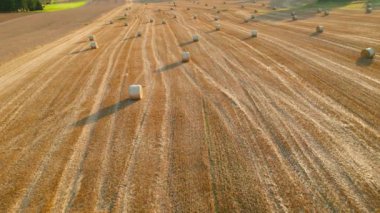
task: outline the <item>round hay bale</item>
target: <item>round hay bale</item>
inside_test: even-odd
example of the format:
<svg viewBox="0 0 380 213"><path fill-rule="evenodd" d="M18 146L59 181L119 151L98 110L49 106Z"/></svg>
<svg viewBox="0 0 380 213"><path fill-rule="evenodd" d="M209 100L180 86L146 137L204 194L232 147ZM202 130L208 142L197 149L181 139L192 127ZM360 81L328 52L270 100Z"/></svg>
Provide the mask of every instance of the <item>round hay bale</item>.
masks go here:
<svg viewBox="0 0 380 213"><path fill-rule="evenodd" d="M98 42L92 41L89 43L90 48L93 49L98 49L99 47L97 43Z"/></svg>
<svg viewBox="0 0 380 213"><path fill-rule="evenodd" d="M218 21L220 18L218 17L214 17L214 21Z"/></svg>
<svg viewBox="0 0 380 213"><path fill-rule="evenodd" d="M316 32L319 33L323 33L324 31L324 27L320 25L319 24L316 28Z"/></svg>
<svg viewBox="0 0 380 213"><path fill-rule="evenodd" d="M295 16L296 15L295 11L292 11L291 14L291 16Z"/></svg>
<svg viewBox="0 0 380 213"><path fill-rule="evenodd" d="M190 53L188 52L182 52L182 62L185 63L190 61Z"/></svg>
<svg viewBox="0 0 380 213"><path fill-rule="evenodd" d="M166 20L162 20L162 24L166 24Z"/></svg>
<svg viewBox="0 0 380 213"><path fill-rule="evenodd" d="M247 23L251 20L248 18L247 18L243 21L246 23Z"/></svg>
<svg viewBox="0 0 380 213"><path fill-rule="evenodd" d="M127 17L127 13L126 14L125 12L124 17Z"/></svg>
<svg viewBox="0 0 380 213"><path fill-rule="evenodd" d="M215 29L216 31L220 31L221 27L221 25L219 23L215 25Z"/></svg>
<svg viewBox="0 0 380 213"><path fill-rule="evenodd" d="M175 19L178 17L175 15L172 17Z"/></svg>
<svg viewBox="0 0 380 213"><path fill-rule="evenodd" d="M258 13L258 10L256 9L255 8L254 13Z"/></svg>
<svg viewBox="0 0 380 213"><path fill-rule="evenodd" d="M257 30L252 30L251 33L251 37L252 37L256 38L258 33Z"/></svg>
<svg viewBox="0 0 380 213"><path fill-rule="evenodd" d="M366 13L372 13L372 9L373 11L372 7L367 7L366 9Z"/></svg>
<svg viewBox="0 0 380 213"><path fill-rule="evenodd" d="M143 98L143 90L141 85L137 84L133 84L128 87L128 94L130 99L135 100L139 100Z"/></svg>
<svg viewBox="0 0 380 213"><path fill-rule="evenodd" d="M95 35L89 35L88 37L89 41L95 41L96 38Z"/></svg>
<svg viewBox="0 0 380 213"><path fill-rule="evenodd" d="M136 34L136 37L141 37L142 34L139 30Z"/></svg>
<svg viewBox="0 0 380 213"><path fill-rule="evenodd" d="M153 23L154 20L152 19L151 18L149 22L152 23Z"/></svg>
<svg viewBox="0 0 380 213"><path fill-rule="evenodd" d="M251 18L252 20L256 18L256 16L255 15L251 15Z"/></svg>
<svg viewBox="0 0 380 213"><path fill-rule="evenodd" d="M193 35L192 38L193 43L194 42L198 42L200 38L199 35Z"/></svg>
<svg viewBox="0 0 380 213"><path fill-rule="evenodd" d="M197 16L195 15L194 14L193 19L197 19Z"/></svg>
<svg viewBox="0 0 380 213"><path fill-rule="evenodd" d="M324 13L325 16L328 16L330 14L329 10L325 10Z"/></svg>
<svg viewBox="0 0 380 213"><path fill-rule="evenodd" d="M292 19L294 21L298 20L298 18L295 14L294 16L293 14Z"/></svg>
<svg viewBox="0 0 380 213"><path fill-rule="evenodd" d="M113 24L114 23L112 19L111 21L110 19L109 24Z"/></svg>
<svg viewBox="0 0 380 213"><path fill-rule="evenodd" d="M172 8L171 6L170 10L174 10L173 6Z"/></svg>
<svg viewBox="0 0 380 213"><path fill-rule="evenodd" d="M361 51L361 57L364 58L368 59L372 59L374 58L376 53L374 48L368 47L370 48L366 48Z"/></svg>

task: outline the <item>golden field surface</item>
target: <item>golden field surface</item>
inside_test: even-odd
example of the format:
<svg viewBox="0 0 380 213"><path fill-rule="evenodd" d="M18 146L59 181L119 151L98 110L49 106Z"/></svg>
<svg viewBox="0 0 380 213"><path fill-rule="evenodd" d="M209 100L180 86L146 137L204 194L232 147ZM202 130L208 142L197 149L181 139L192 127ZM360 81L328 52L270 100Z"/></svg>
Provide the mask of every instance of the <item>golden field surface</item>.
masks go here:
<svg viewBox="0 0 380 213"><path fill-rule="evenodd" d="M206 1L195 2L179 0L174 8L170 2L144 3L128 2L111 10L94 21L58 39L0 64L0 212L263 212L316 212L375 212L380 210L380 60L378 56L371 60L359 59L361 50L369 46L380 51L380 10L365 15L364 9L332 9L329 16L318 15L313 7L297 11L299 20L291 22L290 11L285 8L275 11L262 4L269 2L245 3L244 9L238 1ZM142 84L145 97L137 102L128 98L128 87L132 84ZM94 33L100 49L89 49L87 37ZM180 62L182 51L189 51L192 59L187 63ZM316 25L324 25L325 33L314 34ZM254 20L244 21L253 14L255 9L259 10ZM258 33L258 38L250 38L250 32L255 29ZM191 42L194 34L201 36L199 42ZM217 22L222 26L220 31L214 30Z"/></svg>

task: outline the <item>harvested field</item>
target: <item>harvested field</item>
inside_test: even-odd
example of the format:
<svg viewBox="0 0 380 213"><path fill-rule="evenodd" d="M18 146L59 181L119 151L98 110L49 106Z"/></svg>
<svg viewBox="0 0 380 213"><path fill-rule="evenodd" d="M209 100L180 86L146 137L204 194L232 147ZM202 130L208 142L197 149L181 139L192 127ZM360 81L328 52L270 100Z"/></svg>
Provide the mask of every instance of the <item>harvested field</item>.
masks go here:
<svg viewBox="0 0 380 213"><path fill-rule="evenodd" d="M126 3L76 31L0 65L0 212L10 212L18 210L29 212L44 211L93 212L261 212L337 211L375 212L380 210L380 59L378 55L372 60L360 59L361 50L370 46L380 52L380 10L374 10L370 15L361 10L332 9L327 17L314 11L297 11L298 21L289 20L289 12L274 11L269 7L262 7L263 0L240 7L241 2L210 1L208 5L176 0L176 10L170 10L173 4L166 2L148 3ZM128 98L128 87L133 84L143 85L143 99L137 101ZM89 34L95 34L99 49L89 50L88 39ZM255 21L243 22L255 9L259 9ZM182 63L182 52L190 52L191 60L187 63ZM214 22L216 11L212 9L214 5L223 12L218 14L221 20ZM325 26L325 31L320 34L314 33L317 25ZM126 19L120 19L128 6L132 7ZM251 38L250 33L253 28L261 34L256 38ZM155 20L166 20L166 24L148 22L151 18ZM191 41L194 34L201 36L199 42ZM215 30L216 22L223 26L219 32ZM114 25L104 24L113 19Z"/></svg>

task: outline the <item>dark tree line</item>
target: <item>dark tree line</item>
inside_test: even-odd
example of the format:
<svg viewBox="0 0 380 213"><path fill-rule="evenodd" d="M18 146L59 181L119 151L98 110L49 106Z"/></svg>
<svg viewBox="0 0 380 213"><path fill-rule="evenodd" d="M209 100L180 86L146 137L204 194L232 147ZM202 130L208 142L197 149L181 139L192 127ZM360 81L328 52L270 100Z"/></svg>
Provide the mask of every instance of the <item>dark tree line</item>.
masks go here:
<svg viewBox="0 0 380 213"><path fill-rule="evenodd" d="M26 11L43 10L43 7L40 1L41 0L0 0L0 11Z"/></svg>

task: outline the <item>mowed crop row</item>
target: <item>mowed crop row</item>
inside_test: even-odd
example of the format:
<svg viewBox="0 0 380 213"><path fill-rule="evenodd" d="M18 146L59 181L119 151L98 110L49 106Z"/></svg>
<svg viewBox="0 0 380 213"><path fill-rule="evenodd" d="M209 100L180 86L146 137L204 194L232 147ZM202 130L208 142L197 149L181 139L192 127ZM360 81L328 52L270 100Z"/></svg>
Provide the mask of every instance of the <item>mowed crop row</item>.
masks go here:
<svg viewBox="0 0 380 213"><path fill-rule="evenodd" d="M345 211L374 211L380 209L380 104L380 60L363 60L359 58L361 49L368 47L380 50L380 12L375 10L370 14L352 10L332 10L329 16L311 15L311 10L298 14L298 21L291 21L290 14L264 7L261 2L240 7L236 2L208 2L208 6L178 0L175 10L169 2L150 4L128 4L105 15L97 21L70 35L2 65L0 71L0 210L45 211L131 211L227 212L232 210L241 212L298 211L305 209ZM143 85L144 97L140 102L129 99L127 91L130 84ZM88 34L95 34L99 49L89 49L87 38ZM187 63L180 62L183 50L191 53L191 60ZM260 9L255 19L245 23L245 19L251 15L254 9ZM326 30L320 34L314 34L316 25L323 25ZM258 30L257 39L250 36L251 30ZM199 42L192 42L192 35L199 35ZM220 23L220 31L215 30L216 23Z"/></svg>

